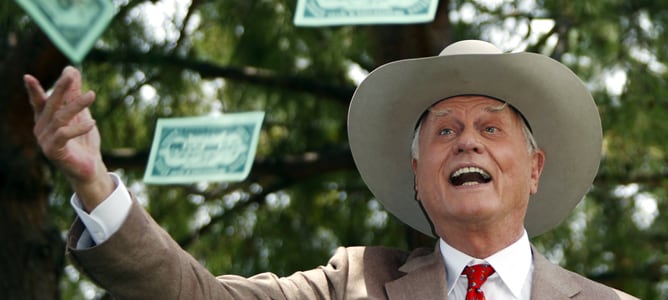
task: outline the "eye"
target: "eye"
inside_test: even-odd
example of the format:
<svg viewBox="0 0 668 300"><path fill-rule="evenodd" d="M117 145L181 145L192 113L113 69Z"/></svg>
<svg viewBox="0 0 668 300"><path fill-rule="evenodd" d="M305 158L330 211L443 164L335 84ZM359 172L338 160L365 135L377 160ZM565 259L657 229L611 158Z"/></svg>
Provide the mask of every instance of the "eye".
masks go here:
<svg viewBox="0 0 668 300"><path fill-rule="evenodd" d="M499 129L495 127L493 127L489 126L491 127L487 127L483 130L487 133L493 134L498 132Z"/></svg>
<svg viewBox="0 0 668 300"><path fill-rule="evenodd" d="M446 129L442 129L439 133L439 135L443 136L448 135L450 135L454 133L454 130L453 130L449 128L444 128Z"/></svg>

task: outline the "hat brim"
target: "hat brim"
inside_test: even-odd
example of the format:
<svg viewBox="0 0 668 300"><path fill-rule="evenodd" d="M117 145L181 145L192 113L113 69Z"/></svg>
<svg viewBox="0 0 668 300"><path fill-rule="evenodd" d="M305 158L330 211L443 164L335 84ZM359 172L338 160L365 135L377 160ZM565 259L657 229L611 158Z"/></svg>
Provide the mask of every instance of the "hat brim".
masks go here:
<svg viewBox="0 0 668 300"><path fill-rule="evenodd" d="M517 109L528 122L539 147L545 151L546 159L537 194L530 197L525 223L529 236L539 235L561 223L589 190L599 167L602 137L601 122L595 102L584 84L572 71L560 63L544 55L523 52L504 54L472 54L441 56L396 61L382 66L370 73L357 88L351 101L348 118L349 141L354 160L361 176L371 191L386 209L406 224L427 235L434 236L431 224L415 197L410 147L417 121L426 109L440 100L460 95L483 95L506 101Z"/></svg>

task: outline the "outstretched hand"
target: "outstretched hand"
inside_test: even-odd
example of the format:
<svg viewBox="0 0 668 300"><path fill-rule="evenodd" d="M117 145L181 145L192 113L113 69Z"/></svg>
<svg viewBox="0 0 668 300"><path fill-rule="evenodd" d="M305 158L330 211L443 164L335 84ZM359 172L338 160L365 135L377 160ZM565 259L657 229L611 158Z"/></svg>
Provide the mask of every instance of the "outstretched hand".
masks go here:
<svg viewBox="0 0 668 300"><path fill-rule="evenodd" d="M107 173L106 167L102 161L100 150L100 137L95 121L92 117L88 108L95 100L95 94L91 91L82 94L81 87L81 76L78 70L72 67L66 67L57 81L51 94L47 95L38 80L30 75L24 75L24 81L34 112L35 126L33 131L44 154L50 160L64 173L86 209L90 211L113 191L114 185Z"/></svg>

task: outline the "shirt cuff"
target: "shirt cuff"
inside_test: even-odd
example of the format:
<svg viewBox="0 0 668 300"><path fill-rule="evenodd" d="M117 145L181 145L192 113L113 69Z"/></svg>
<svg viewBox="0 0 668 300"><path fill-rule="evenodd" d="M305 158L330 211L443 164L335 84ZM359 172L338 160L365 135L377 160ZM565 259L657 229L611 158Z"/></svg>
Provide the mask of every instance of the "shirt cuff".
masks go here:
<svg viewBox="0 0 668 300"><path fill-rule="evenodd" d="M71 198L71 205L86 228L77 244L77 248L80 249L93 246L104 242L120 228L128 214L132 205L132 201L129 192L120 178L115 173L109 173L116 186L113 192L101 203L89 213L85 211L76 193Z"/></svg>

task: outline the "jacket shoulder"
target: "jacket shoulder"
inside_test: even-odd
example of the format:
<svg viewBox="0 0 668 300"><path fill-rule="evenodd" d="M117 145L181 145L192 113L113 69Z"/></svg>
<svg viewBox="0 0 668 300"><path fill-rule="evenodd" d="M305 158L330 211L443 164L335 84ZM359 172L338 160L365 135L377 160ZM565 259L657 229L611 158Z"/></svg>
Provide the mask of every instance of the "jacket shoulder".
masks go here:
<svg viewBox="0 0 668 300"><path fill-rule="evenodd" d="M354 247L339 247L329 261L328 265L335 266L344 264L350 267L360 266L367 272L373 272L394 273L405 263L412 253L404 250L394 248L377 246L358 246Z"/></svg>
<svg viewBox="0 0 668 300"><path fill-rule="evenodd" d="M546 297L550 299L560 299L564 298L575 299L634 299L633 297L600 283L550 262L535 249L533 249L534 259L534 270L532 286L532 298L543 299Z"/></svg>
<svg viewBox="0 0 668 300"><path fill-rule="evenodd" d="M378 246L359 246L355 247L339 247L330 261L330 263L344 259L351 264L364 266L366 268L376 268L380 270L400 270L408 262L414 263L425 260L431 260L433 256L434 250L427 248L418 248L411 251L388 247Z"/></svg>
<svg viewBox="0 0 668 300"><path fill-rule="evenodd" d="M387 298L385 284L396 280L406 275L406 271L401 268L406 264L434 252L422 250L407 251L395 248L376 246L360 246L358 247L339 247L326 265L319 268L328 284L334 290L334 294L346 296L342 298L369 298L380 299ZM301 274L313 275L312 271Z"/></svg>

